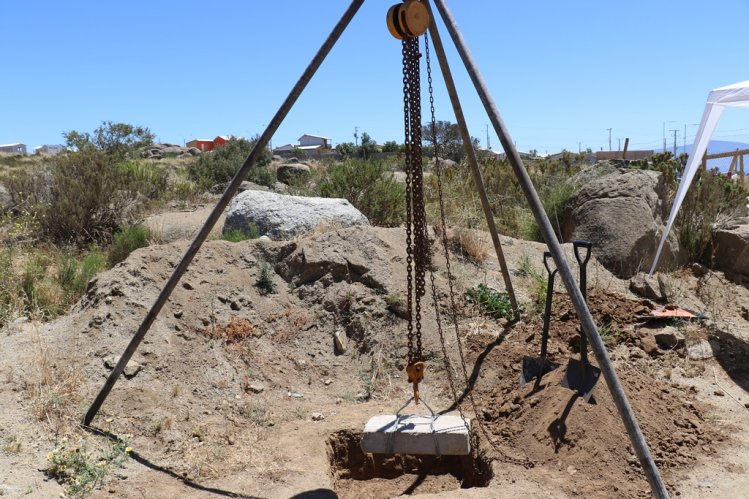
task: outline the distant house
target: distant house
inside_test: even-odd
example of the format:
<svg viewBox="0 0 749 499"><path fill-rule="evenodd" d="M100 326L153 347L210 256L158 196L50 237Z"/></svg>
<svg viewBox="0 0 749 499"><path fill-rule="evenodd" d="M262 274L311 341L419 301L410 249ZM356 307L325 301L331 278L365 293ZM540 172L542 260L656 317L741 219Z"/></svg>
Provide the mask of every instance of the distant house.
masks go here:
<svg viewBox="0 0 749 499"><path fill-rule="evenodd" d="M280 154L289 153L295 150L301 151L308 154L318 154L331 149L331 143L328 137L306 134L298 138L298 143L294 144L287 144L273 149L273 154Z"/></svg>
<svg viewBox="0 0 749 499"><path fill-rule="evenodd" d="M198 149L203 152L207 152L213 150L214 146L214 141L207 139L195 139L186 143L186 147L193 147Z"/></svg>
<svg viewBox="0 0 749 499"><path fill-rule="evenodd" d="M298 139L300 149L308 148L321 149L330 149L330 140L328 137L313 135L305 134Z"/></svg>
<svg viewBox="0 0 749 499"><path fill-rule="evenodd" d="M280 146L273 149L273 153L287 153L291 152L295 149L298 149L298 144L285 144L287 145Z"/></svg>
<svg viewBox="0 0 749 499"><path fill-rule="evenodd" d="M213 139L214 148L223 146L231 140L234 139L241 139L244 137L240 137L232 135L220 135Z"/></svg>
<svg viewBox="0 0 749 499"><path fill-rule="evenodd" d="M0 145L0 152L20 154L27 155L27 147L25 144L17 143L7 144Z"/></svg>
<svg viewBox="0 0 749 499"><path fill-rule="evenodd" d="M64 145L56 144L57 145L45 144L46 145L39 146L34 148L34 154L41 154L53 156L61 153L65 151L66 149Z"/></svg>

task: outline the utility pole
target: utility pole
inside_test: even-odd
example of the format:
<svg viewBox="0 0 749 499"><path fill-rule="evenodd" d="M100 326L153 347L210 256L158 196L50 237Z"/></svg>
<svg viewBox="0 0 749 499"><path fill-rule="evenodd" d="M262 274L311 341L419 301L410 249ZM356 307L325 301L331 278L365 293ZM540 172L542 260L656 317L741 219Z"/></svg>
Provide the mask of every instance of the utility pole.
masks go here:
<svg viewBox="0 0 749 499"><path fill-rule="evenodd" d="M666 145L665 128L665 121L663 121L663 149L664 153L666 149Z"/></svg>
<svg viewBox="0 0 749 499"><path fill-rule="evenodd" d="M674 138L673 153L674 157L676 157L677 147L676 142L677 134L679 130L677 129L676 129L669 130L674 133Z"/></svg>
<svg viewBox="0 0 749 499"><path fill-rule="evenodd" d="M608 128L609 136L609 146L608 150L610 151L612 150L611 143L611 136L612 128Z"/></svg>
<svg viewBox="0 0 749 499"><path fill-rule="evenodd" d="M578 145L578 153L581 153L581 143L579 140Z"/></svg>
<svg viewBox="0 0 749 499"><path fill-rule="evenodd" d="M355 126L355 130L353 135L355 139L355 144L357 148L358 146L358 128L359 127Z"/></svg>
<svg viewBox="0 0 749 499"><path fill-rule="evenodd" d="M621 138L617 138L618 142L618 147L617 151L621 151Z"/></svg>
<svg viewBox="0 0 749 499"><path fill-rule="evenodd" d="M489 139L488 124L486 126L486 144L487 150L491 150L491 147Z"/></svg>

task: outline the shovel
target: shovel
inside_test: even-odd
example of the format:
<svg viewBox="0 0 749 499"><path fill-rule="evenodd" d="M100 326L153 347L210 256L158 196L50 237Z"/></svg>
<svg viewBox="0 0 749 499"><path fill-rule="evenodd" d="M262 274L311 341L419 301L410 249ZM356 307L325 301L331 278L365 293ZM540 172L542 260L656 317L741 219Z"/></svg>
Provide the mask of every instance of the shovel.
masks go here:
<svg viewBox="0 0 749 499"><path fill-rule="evenodd" d="M588 361L587 354L587 337L584 331L580 331L580 360L569 358L567 369L561 385L577 392L588 403L601 373L599 368L591 365ZM586 267L591 255L592 243L589 241L573 241L573 246L576 259L579 265L580 281L580 291L587 304L587 276ZM586 252L583 259L580 254L580 248L585 248Z"/></svg>
<svg viewBox="0 0 749 499"><path fill-rule="evenodd" d="M544 265L549 275L548 279L542 336L541 349L540 357L524 357L522 363L522 367L520 379L520 386L523 386L535 378L536 380L535 389L539 388L541 379L545 374L559 367L559 363L554 363L547 360L547 348L551 308L553 296L553 288L555 276L558 269L551 270L547 262L551 257L551 253L547 251L544 254Z"/></svg>

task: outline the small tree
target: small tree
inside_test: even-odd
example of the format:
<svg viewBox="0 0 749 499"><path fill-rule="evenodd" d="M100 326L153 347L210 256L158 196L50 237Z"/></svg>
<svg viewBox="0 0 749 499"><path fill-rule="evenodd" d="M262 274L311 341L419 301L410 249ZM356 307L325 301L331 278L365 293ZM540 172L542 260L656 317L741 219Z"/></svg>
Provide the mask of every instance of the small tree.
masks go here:
<svg viewBox="0 0 749 499"><path fill-rule="evenodd" d="M353 155L356 151L357 148L355 144L351 142L345 142L338 144L334 149L340 154L347 157Z"/></svg>
<svg viewBox="0 0 749 499"><path fill-rule="evenodd" d="M331 164L322 177L316 183L316 194L325 197L345 198L365 215L372 224L383 226L397 226L403 221L404 211L405 187L393 179L385 163L377 161L353 159Z"/></svg>
<svg viewBox="0 0 749 499"><path fill-rule="evenodd" d="M189 178L203 188L207 188L217 184L228 182L232 179L242 165L257 141L257 136L253 140L249 141L245 139L232 138L226 144L200 156L192 163L187 168ZM248 174L247 180L263 185L270 186L276 180L266 166L270 161L270 154L264 149L260 158Z"/></svg>
<svg viewBox="0 0 749 499"><path fill-rule="evenodd" d="M382 148L382 152L390 153L395 152L399 152L400 150L400 145L395 141L387 141L383 144Z"/></svg>
<svg viewBox="0 0 749 499"><path fill-rule="evenodd" d="M458 162L462 161L466 157L465 149L459 129L458 125L447 121L436 121L433 129L431 122L422 126L422 137L425 142L429 144L424 153L430 156L434 155L434 147L438 146L438 153L441 158L446 158ZM476 149L479 149L480 142L476 137L471 137L472 146Z"/></svg>
<svg viewBox="0 0 749 499"><path fill-rule="evenodd" d="M377 142L370 137L368 133L363 132L361 139L361 144L359 148L359 156L365 159L371 158L373 154L377 152Z"/></svg>
<svg viewBox="0 0 749 499"><path fill-rule="evenodd" d="M155 137L148 127L135 126L124 123L114 123L110 121L104 121L98 128L94 130L93 135L76 131L63 132L63 136L69 148L79 151L98 150L118 160L123 159L129 155L133 155L138 149L152 144Z"/></svg>

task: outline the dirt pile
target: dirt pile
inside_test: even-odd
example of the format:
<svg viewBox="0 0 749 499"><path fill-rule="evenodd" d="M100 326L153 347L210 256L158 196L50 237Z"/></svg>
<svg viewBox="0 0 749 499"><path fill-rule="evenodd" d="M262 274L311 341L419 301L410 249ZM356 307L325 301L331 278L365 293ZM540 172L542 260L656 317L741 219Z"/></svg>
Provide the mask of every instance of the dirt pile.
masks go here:
<svg viewBox="0 0 749 499"><path fill-rule="evenodd" d="M170 298L94 422L117 435L133 434L129 442L140 460L108 477L103 493L124 497L145 495L210 497L210 492L279 498L312 491L331 496L390 496L408 491L453 494L465 480L464 471L433 475L410 461L399 464L400 478L341 475L329 458L332 435L354 435L373 414L390 413L407 399L411 388L404 380L405 324L403 318L405 247L403 230L368 227L323 231L288 242L207 242ZM463 299L464 291L480 282L502 290L497 264L490 259L480 265L456 252L451 257L461 311L458 330L478 406L476 416L465 397L461 405L470 417L480 417L503 453L497 454L480 433L481 447L495 476L486 488L477 487L459 492L474 497L494 497L498 491L555 497L578 493L591 497L643 495L648 488L628 447L628 440L603 381L597 387L594 404L586 404L558 385L562 368L548 375L540 392L517 387L522 357L539 353L541 319L532 313L515 326L481 318ZM20 323L3 333L0 375L5 382L0 388L0 438L20 443L20 453L0 452L0 490L13 495L32 485L37 496L57 496L61 489L54 481L40 480L46 457L60 437L78 438L77 423L157 296L188 244L185 240L138 250L120 265L96 278L72 313L48 325ZM673 485L704 457L717 462L723 447L716 432L726 425L706 424L712 415L703 403L705 388L688 389L690 383L704 382L705 361L689 361L682 348L645 353L642 340L650 331L635 318L650 304L632 299L625 285L592 260L588 274L591 309L611 348L619 374L666 479ZM452 406L433 309L428 299L424 321L424 350L430 365L423 392L437 410ZM537 280L527 274L529 265L540 271L543 245L502 238L519 301L528 305L538 293ZM579 324L564 293L555 293L549 355L559 363L576 354ZM732 333L722 338L696 324L694 334L720 343L719 369L745 365L744 340ZM722 281L713 279L709 287L688 279L684 291L696 304L705 293L734 300ZM436 253L438 295L443 313L447 304L444 258ZM454 335L445 339L453 371L460 368ZM533 461L533 469L506 462L504 454ZM265 271L276 292L256 286ZM718 309L739 313L741 306L729 301ZM336 336L345 343L345 352L336 347ZM93 445L96 436L82 434Z"/></svg>

